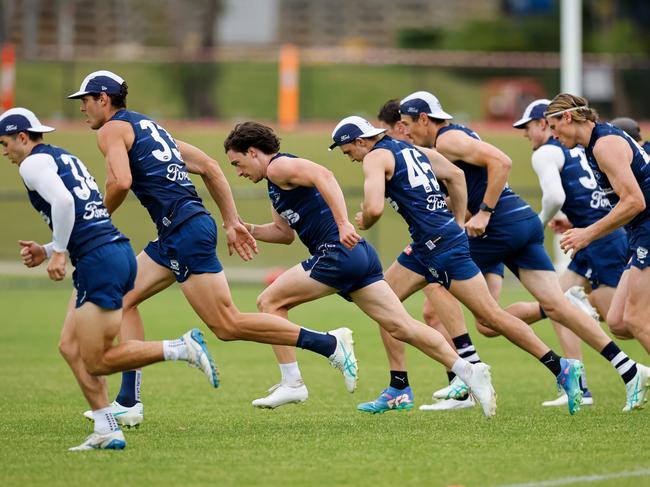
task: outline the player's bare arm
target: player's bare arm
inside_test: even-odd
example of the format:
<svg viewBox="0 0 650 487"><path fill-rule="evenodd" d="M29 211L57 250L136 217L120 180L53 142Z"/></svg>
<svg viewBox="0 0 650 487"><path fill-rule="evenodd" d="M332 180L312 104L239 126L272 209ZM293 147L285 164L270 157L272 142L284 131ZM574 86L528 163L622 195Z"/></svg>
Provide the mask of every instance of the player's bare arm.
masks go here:
<svg viewBox="0 0 650 487"><path fill-rule="evenodd" d="M467 189L464 172L437 151L429 148L418 147L418 149L423 152L429 161L436 178L444 183L449 193L448 205L455 217L456 222L462 227L465 225L467 204Z"/></svg>
<svg viewBox="0 0 650 487"><path fill-rule="evenodd" d="M106 183L104 199L104 204L111 216L123 202L127 196L132 183L132 176L129 163L128 151L134 140L133 130L129 124L119 121L110 121L97 130L97 144L106 161Z"/></svg>
<svg viewBox="0 0 650 487"><path fill-rule="evenodd" d="M255 240L240 220L237 211L231 188L217 161L208 156L205 152L188 143L176 140L179 150L189 172L200 175L214 200L219 208L227 238L229 256L235 251L245 261L253 259L253 254L258 252Z"/></svg>
<svg viewBox="0 0 650 487"><path fill-rule="evenodd" d="M490 208L495 208L501 193L506 185L512 162L508 156L499 149L488 143L475 139L460 131L449 131L438 138L437 145L438 151L444 156L451 161L461 160L487 169L487 187L482 201ZM479 236L483 234L489 222L491 214L486 211L479 211L465 224L469 236Z"/></svg>
<svg viewBox="0 0 650 487"><path fill-rule="evenodd" d="M594 154L600 168L607 176L615 193L619 196L620 200L606 216L585 228L574 228L564 232L560 245L565 252L572 250L577 251L587 246L590 242L608 234L632 220L636 215L645 209L645 200L640 187L633 174L630 164L632 157L632 152L628 144L620 137L612 135L600 138L594 147Z"/></svg>
<svg viewBox="0 0 650 487"><path fill-rule="evenodd" d="M362 212L358 212L355 218L357 225L361 230L366 230L373 226L383 214L384 208L385 186L386 178L391 177L395 162L392 154L387 150L383 149L379 149L371 152L366 155L363 160L364 186L364 198L361 207Z"/></svg>
<svg viewBox="0 0 650 487"><path fill-rule="evenodd" d="M289 225L286 220L279 215L273 208L272 210L272 222L263 224L244 223L247 229L255 239L261 241L269 243L290 244L295 240L295 232Z"/></svg>
<svg viewBox="0 0 650 487"><path fill-rule="evenodd" d="M267 174L268 179L279 186L285 188L300 186L309 187L315 187L319 192L331 210L339 231L339 236L341 243L351 250L361 238L348 218L347 209L343 193L332 171L307 159L281 157L268 167Z"/></svg>

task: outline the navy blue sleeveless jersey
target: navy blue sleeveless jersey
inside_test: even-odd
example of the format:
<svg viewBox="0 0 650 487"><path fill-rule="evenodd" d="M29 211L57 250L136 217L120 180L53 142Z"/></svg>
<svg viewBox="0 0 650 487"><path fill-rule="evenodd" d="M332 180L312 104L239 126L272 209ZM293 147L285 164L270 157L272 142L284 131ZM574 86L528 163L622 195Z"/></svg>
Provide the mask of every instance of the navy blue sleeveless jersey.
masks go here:
<svg viewBox="0 0 650 487"><path fill-rule="evenodd" d="M598 185L594 172L588 163L584 149L580 145L570 150L563 146L558 140L551 137L544 145L552 145L562 149L564 156L564 164L560 174L562 184L566 197L565 201L561 209L574 227L584 228L607 215L611 209L609 201Z"/></svg>
<svg viewBox="0 0 650 487"><path fill-rule="evenodd" d="M120 233L112 223L108 212L104 206L102 196L94 179L85 166L79 159L63 149L51 145L39 144L32 151L30 155L45 154L51 156L56 164L58 175L74 199L75 211L75 221L67 248L73 266L84 255L90 251L109 242L128 241L126 237ZM51 205L36 192L28 189L29 200L35 209L40 213L51 228Z"/></svg>
<svg viewBox="0 0 650 487"><path fill-rule="evenodd" d="M153 121L135 111L121 110L110 119L124 121L132 126L135 136L133 144L128 153L132 178L132 191L149 213L157 228L158 236L163 237L169 234L180 224L196 214L208 213L196 191L174 140L167 131Z"/></svg>
<svg viewBox="0 0 650 487"><path fill-rule="evenodd" d="M331 210L321 195L315 187L305 187L301 186L288 190L283 189L268 180L268 193L275 211L286 220L290 227L296 231L300 239L312 255L316 253L320 244L332 242L339 242L339 232ZM276 159L280 157L296 158L297 156L287 153L279 153L271 159L270 164Z"/></svg>
<svg viewBox="0 0 650 487"><path fill-rule="evenodd" d="M488 226L488 228L496 224L513 222L536 216L536 214L528 204L506 184L497 202L494 213L491 217ZM461 160L451 161L465 173L468 196L468 210L473 215L477 213L483 200L488 180L487 169L476 165L467 163ZM474 139L481 140L477 133L466 127L456 124L451 124L441 128L436 136L438 137L451 130L459 130L467 134Z"/></svg>
<svg viewBox="0 0 650 487"><path fill-rule="evenodd" d="M371 150L384 149L388 150L394 155L395 165L393 177L386 182L385 195L388 202L403 218L408 225L410 234L413 240L413 246L416 250L429 253L433 251L438 252L444 251L465 238L464 232L456 223L453 215L447 207L445 196L426 156L411 144L384 136Z"/></svg>
<svg viewBox="0 0 650 487"><path fill-rule="evenodd" d="M630 166L635 178L643 193L646 205L646 208L631 220L625 227L628 230L632 230L641 222L650 220L650 167L648 164L650 161L650 157L635 140L626 133L608 123L596 123L591 135L590 141L585 149L586 155L590 165L594 171L598 184L609 200L612 207L620 200L614 191L606 175L600 169L593 153L593 149L598 139L605 136L614 135L624 138L632 150L633 157Z"/></svg>

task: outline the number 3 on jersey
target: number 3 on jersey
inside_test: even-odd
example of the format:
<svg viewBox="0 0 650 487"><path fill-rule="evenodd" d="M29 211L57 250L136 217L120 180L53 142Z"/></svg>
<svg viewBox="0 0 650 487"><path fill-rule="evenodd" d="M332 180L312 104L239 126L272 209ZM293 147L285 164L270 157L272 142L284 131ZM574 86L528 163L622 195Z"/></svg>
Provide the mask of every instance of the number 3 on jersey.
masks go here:
<svg viewBox="0 0 650 487"><path fill-rule="evenodd" d="M422 185L427 193L434 191L432 190L440 191L440 187L438 182L429 163L422 160L422 155L414 149L410 148L400 151L403 157L407 167L409 183L413 189ZM426 175L430 172L430 177Z"/></svg>
<svg viewBox="0 0 650 487"><path fill-rule="evenodd" d="M158 149L152 151L152 155L158 160L162 162L169 162L172 158L172 154L178 159L182 161L181 153L177 148L175 143L167 131L150 120L142 120L138 123L142 129L149 130L154 140L161 145L162 150ZM167 139L166 141L163 135L164 135Z"/></svg>
<svg viewBox="0 0 650 487"><path fill-rule="evenodd" d="M68 154L62 154L60 157L63 162L69 167L73 176L80 185L73 188L75 195L81 200L89 200L92 191L99 191L97 183L88 171L84 164L77 158Z"/></svg>

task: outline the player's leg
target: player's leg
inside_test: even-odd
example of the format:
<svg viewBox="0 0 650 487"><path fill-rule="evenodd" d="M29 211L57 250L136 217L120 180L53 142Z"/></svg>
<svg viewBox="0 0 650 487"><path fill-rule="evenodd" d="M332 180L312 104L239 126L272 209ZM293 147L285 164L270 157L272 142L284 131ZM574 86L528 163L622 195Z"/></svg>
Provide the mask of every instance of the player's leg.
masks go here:
<svg viewBox="0 0 650 487"><path fill-rule="evenodd" d="M462 310L459 302L444 286L437 284L431 284L422 289L443 326L443 329L450 335L451 345L461 358L473 364L482 362L468 332ZM450 370L447 370L448 385L433 392L432 399L437 402L433 404L419 406L421 410L438 410L461 409L474 406L474 402L469 393L468 386Z"/></svg>
<svg viewBox="0 0 650 487"><path fill-rule="evenodd" d="M124 296L122 321L119 333L119 342L125 342L131 340L144 340L144 326L137 306L145 300L170 286L175 281L173 273L154 259L160 260L158 246L158 241L152 241L137 257L137 273L133 289ZM144 408L140 397L142 373L140 369L126 371L122 373L120 389L112 405L118 421L124 426L135 426L141 424L144 418ZM89 417L90 412L84 414Z"/></svg>
<svg viewBox="0 0 650 487"><path fill-rule="evenodd" d="M399 299L385 281L379 281L351 293L351 297L360 308L390 334L393 339L413 345L428 356L441 363L458 375L471 386L476 380L475 374L482 373L487 375L482 380L487 383L477 384L478 389L474 391L483 406L485 415L489 417L494 415L496 407L496 397L489 381L489 368L484 364L474 366L460 357L438 332L429 327L424 326L408 314Z"/></svg>
<svg viewBox="0 0 650 487"><path fill-rule="evenodd" d="M630 268L623 273L614 293L609 309L606 316L606 322L612 334L619 339L633 339L634 335L627 327L623 319L626 299L629 291L629 282Z"/></svg>
<svg viewBox="0 0 650 487"><path fill-rule="evenodd" d="M501 295L503 280L503 266L502 264L500 272L484 272L484 277L491 295L498 304ZM478 331L484 336L489 337L493 337L500 336L495 331L481 323L480 320L475 320L475 325Z"/></svg>
<svg viewBox="0 0 650 487"><path fill-rule="evenodd" d="M192 274L181 285L184 295L197 314L219 339L226 341L237 340L244 340L267 344L296 346L312 351L329 358L330 362L343 374L348 391L353 392L356 387L357 377L357 364L353 352L351 331L346 328L340 328L327 333L323 333L300 327L284 318L265 313L241 313L233 303L224 272L217 273Z"/></svg>
<svg viewBox="0 0 650 487"><path fill-rule="evenodd" d="M86 399L89 404L108 404L107 386L105 377L99 376L94 376L88 373L81 357L75 326L75 316L76 290L73 290L71 298L69 301L66 315L60 337L59 344L59 351L68 364L74 375ZM90 411L90 419L92 419L92 411Z"/></svg>
<svg viewBox="0 0 650 487"><path fill-rule="evenodd" d="M533 271L525 269L520 269L519 276L522 283L537 300L550 318L569 328L585 342L597 351L615 367L627 387L637 376L637 364L626 355L604 332L596 321L584 312L571 304L563 294L557 278L554 272L544 271Z"/></svg>
<svg viewBox="0 0 650 487"><path fill-rule="evenodd" d="M288 310L299 304L314 300L327 295L335 293L335 289L311 278L308 271L304 269L302 264L297 264L283 273L257 297L257 307L260 312L268 313L288 319ZM281 381L269 390L270 394L265 397L254 400L251 404L256 407L267 408L275 408L285 404L306 402L308 395L308 390L303 381L297 361L295 347L279 345L273 345L273 350L278 361L281 373Z"/></svg>

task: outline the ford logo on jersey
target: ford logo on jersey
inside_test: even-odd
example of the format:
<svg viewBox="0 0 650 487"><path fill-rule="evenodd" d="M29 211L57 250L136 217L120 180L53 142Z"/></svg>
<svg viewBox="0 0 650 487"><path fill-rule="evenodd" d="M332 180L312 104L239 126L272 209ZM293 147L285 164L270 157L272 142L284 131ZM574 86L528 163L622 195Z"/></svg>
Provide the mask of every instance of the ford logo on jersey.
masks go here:
<svg viewBox="0 0 650 487"><path fill-rule="evenodd" d="M168 165L167 170L168 173L166 177L171 181L179 181L177 182L185 181L189 181L189 175L184 166L178 164L175 163Z"/></svg>
<svg viewBox="0 0 650 487"><path fill-rule="evenodd" d="M83 220L89 220L97 218L109 218L110 216L107 210L103 205L103 201L99 200L100 201L91 201L87 203L84 208L85 212L83 216Z"/></svg>

